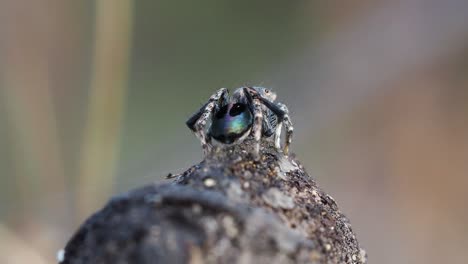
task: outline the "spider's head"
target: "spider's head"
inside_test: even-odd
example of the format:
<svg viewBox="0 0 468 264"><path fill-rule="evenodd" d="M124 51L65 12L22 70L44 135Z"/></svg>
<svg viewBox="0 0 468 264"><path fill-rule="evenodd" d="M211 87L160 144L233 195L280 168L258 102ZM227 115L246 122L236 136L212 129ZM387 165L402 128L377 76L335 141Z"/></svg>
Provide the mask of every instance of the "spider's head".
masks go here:
<svg viewBox="0 0 468 264"><path fill-rule="evenodd" d="M215 112L212 118L212 122L209 133L216 140L222 143L227 144L232 144L246 135L252 126L253 122L253 118L252 113L249 106L246 103L233 101L225 105Z"/></svg>
<svg viewBox="0 0 468 264"><path fill-rule="evenodd" d="M261 87L252 87L252 89L253 89L259 93L259 95L267 99L272 102L276 100L277 94L271 90L267 88Z"/></svg>

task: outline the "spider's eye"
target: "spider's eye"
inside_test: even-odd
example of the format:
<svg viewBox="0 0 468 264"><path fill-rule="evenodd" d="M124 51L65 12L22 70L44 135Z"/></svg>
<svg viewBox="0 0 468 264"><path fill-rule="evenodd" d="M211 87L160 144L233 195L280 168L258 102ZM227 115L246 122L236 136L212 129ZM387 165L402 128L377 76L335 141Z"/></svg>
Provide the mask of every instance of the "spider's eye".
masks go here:
<svg viewBox="0 0 468 264"><path fill-rule="evenodd" d="M234 104L229 113L230 116L236 116L240 114L245 111L245 107L246 108L245 104L235 103L237 104Z"/></svg>
<svg viewBox="0 0 468 264"><path fill-rule="evenodd" d="M215 118L219 119L223 118L226 114L228 109L228 105L224 105L217 113L216 111Z"/></svg>

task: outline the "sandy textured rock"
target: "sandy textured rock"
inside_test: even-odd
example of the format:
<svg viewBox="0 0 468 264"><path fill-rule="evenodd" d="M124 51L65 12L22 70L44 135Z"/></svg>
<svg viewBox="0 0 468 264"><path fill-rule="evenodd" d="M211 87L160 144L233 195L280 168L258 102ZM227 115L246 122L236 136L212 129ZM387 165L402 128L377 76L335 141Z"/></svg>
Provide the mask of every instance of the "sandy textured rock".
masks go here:
<svg viewBox="0 0 468 264"><path fill-rule="evenodd" d="M114 198L100 211L87 220L67 244L64 250L64 259L61 263L71 264L88 263L283 263L366 263L366 254L360 247L347 218L341 213L332 197L321 190L298 161L291 157L286 157L279 153L267 142L262 143L261 158L256 162L250 155L250 140L227 149L217 150L203 161L177 177L173 183L147 186Z"/></svg>

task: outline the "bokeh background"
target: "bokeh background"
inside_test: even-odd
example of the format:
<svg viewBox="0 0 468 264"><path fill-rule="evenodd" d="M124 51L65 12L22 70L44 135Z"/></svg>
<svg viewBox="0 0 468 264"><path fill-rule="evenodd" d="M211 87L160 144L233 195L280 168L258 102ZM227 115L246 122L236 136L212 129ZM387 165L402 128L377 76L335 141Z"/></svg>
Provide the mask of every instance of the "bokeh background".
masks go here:
<svg viewBox="0 0 468 264"><path fill-rule="evenodd" d="M202 159L200 144L185 126L186 119L205 102L212 92L221 87L234 88L244 85L262 85L277 91L280 100L289 106L296 131L292 150L324 189L332 195L349 218L361 244L367 250L371 263L466 263L468 240L468 1L458 0L249 1L168 1L89 0L75 1L49 0L1 0L0 5L0 263L53 263L57 252L87 216L105 204L110 196L155 181L162 181L165 174L179 172Z"/></svg>

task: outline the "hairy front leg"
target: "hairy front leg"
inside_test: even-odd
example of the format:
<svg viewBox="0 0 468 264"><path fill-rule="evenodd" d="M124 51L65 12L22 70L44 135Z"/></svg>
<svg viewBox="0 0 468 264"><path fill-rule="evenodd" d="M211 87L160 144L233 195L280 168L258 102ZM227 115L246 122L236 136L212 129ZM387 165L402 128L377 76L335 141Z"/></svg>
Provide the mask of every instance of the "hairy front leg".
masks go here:
<svg viewBox="0 0 468 264"><path fill-rule="evenodd" d="M225 88L221 88L215 93L210 97L209 101L204 108L205 109L200 110L201 114L196 114L193 116L199 115L199 118L195 122L193 126L193 130L195 134L200 141L205 155L207 155L211 150L211 140L210 136L206 133L206 126L215 108L226 95L228 90Z"/></svg>
<svg viewBox="0 0 468 264"><path fill-rule="evenodd" d="M293 134L294 129L289 115L289 111L285 104L281 104L283 103L278 103L278 105L284 112L283 122L282 122L284 126L286 131L285 144L283 150L284 154L287 155L289 154L289 149L292 142ZM278 138L278 143L280 140L280 135L279 133L277 140ZM281 131L281 126L279 128Z"/></svg>

